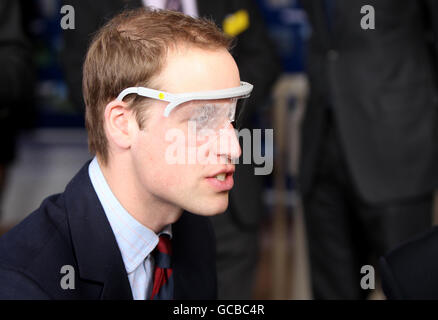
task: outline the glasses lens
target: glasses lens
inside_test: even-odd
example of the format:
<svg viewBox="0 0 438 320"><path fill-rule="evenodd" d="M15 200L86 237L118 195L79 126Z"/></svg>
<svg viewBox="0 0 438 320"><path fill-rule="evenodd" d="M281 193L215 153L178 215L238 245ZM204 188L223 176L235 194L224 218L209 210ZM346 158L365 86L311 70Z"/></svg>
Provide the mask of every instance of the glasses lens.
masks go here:
<svg viewBox="0 0 438 320"><path fill-rule="evenodd" d="M197 130L201 130L218 131L226 126L230 123L235 121L236 107L237 99L223 99L225 100L197 101L193 104L197 106L192 109L190 118L189 116L189 121L195 122Z"/></svg>
<svg viewBox="0 0 438 320"><path fill-rule="evenodd" d="M184 105L180 106L173 111L173 116L178 118L185 119L191 124L191 128L196 124L197 135L206 135L219 133L220 130L227 127L231 123L237 130L240 127L245 107L245 99L231 98L233 99L204 100L200 101L200 100L191 101Z"/></svg>
<svg viewBox="0 0 438 320"><path fill-rule="evenodd" d="M237 129L238 130L242 128L243 127L246 116L246 108L248 99L244 98L242 99L238 99L236 104L235 115L235 119L233 124L236 130Z"/></svg>

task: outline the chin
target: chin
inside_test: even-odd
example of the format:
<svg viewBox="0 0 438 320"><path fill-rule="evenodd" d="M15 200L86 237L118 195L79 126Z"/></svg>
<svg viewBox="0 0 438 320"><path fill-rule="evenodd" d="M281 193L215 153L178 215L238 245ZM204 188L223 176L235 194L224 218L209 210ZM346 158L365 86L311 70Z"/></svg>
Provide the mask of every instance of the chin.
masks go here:
<svg viewBox="0 0 438 320"><path fill-rule="evenodd" d="M204 216L212 216L220 214L225 212L228 207L228 193L227 196L222 198L222 197L215 199L210 200L203 203L198 203L198 205L191 210L189 209L185 209L188 211L192 213Z"/></svg>

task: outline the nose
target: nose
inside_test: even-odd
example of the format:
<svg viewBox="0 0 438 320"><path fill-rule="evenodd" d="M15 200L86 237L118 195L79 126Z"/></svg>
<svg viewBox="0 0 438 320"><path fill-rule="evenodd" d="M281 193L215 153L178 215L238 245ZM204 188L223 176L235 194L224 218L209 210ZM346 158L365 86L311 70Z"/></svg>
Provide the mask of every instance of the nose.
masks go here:
<svg viewBox="0 0 438 320"><path fill-rule="evenodd" d="M218 156L227 160L227 162L231 162L238 159L241 155L242 151L240 146L239 141L234 128L232 124L228 123L225 127L220 130L218 145Z"/></svg>

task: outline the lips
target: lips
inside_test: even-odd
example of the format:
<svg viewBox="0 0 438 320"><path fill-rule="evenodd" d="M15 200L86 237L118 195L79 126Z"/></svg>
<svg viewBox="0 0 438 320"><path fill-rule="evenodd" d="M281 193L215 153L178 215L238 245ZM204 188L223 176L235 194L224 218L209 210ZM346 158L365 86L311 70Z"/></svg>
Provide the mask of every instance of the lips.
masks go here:
<svg viewBox="0 0 438 320"><path fill-rule="evenodd" d="M206 179L209 183L215 190L220 192L225 191L229 191L233 186L234 185L233 174L235 170L233 165L233 167L223 169L217 172L206 178Z"/></svg>
<svg viewBox="0 0 438 320"><path fill-rule="evenodd" d="M230 166L226 168L224 168L208 176L211 178L216 177L217 179L218 175L220 177L224 177L230 174L233 174L235 170L235 168L234 166Z"/></svg>

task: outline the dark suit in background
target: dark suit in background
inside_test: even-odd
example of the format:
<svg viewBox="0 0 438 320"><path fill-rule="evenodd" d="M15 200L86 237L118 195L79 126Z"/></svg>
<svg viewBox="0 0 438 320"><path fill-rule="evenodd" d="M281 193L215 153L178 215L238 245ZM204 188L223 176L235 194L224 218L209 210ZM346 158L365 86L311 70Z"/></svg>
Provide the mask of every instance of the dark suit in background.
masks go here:
<svg viewBox="0 0 438 320"><path fill-rule="evenodd" d="M371 264L370 255L379 256L409 237L428 228L431 224L433 192L438 180L438 98L436 52L432 37L437 35L438 3L433 1L357 0L315 0L301 2L308 14L313 31L309 44L308 71L310 82L310 96L302 128L300 183L306 220L314 298L364 298L368 292L360 289L361 265ZM372 5L375 10L375 30L363 30L360 23L363 15L360 8L365 5Z"/></svg>
<svg viewBox="0 0 438 320"><path fill-rule="evenodd" d="M250 165L237 165L235 175L235 185L230 194L230 206L226 213L212 218L217 240L219 298L230 299L251 299L251 292L254 279L254 273L257 263L258 247L258 232L263 211L262 193L263 177L254 176L254 167ZM250 0L229 0L225 1L197 1L198 16L212 18L220 28L225 17L242 9L248 10L250 26L237 35L237 43L232 53L238 65L241 79L249 82L254 85L254 89L248 102L245 126L251 128L251 116L270 94L271 87L280 71L280 65L266 31L263 20L254 1ZM123 1L119 0L104 1L97 3L80 0L65 1L76 9L76 29L64 31L64 37L65 47L63 53L63 63L67 82L71 92L71 99L77 107L83 109L83 105L81 89L82 73L80 72L87 47L93 33L105 22L124 8L135 8L143 5L142 1L138 0Z"/></svg>
<svg viewBox="0 0 438 320"><path fill-rule="evenodd" d="M111 227L89 178L88 161L67 186L62 194L54 195L46 199L39 208L13 229L0 238L0 299L21 299L128 300L132 299L130 284L119 248ZM215 259L215 245L214 232L208 218L185 213L172 227L172 263L174 282L174 299L217 299L217 290ZM72 275L71 271L61 271L64 266L72 266L74 271L74 288L66 289L61 286L62 277Z"/></svg>
<svg viewBox="0 0 438 320"><path fill-rule="evenodd" d="M438 227L434 227L433 229L412 239L399 247L393 250L380 259L380 268L382 280L382 288L385 294L388 299L406 299L410 300L417 299L438 299L438 258L437 254L438 250Z"/></svg>
<svg viewBox="0 0 438 320"><path fill-rule="evenodd" d="M5 0L0 2L0 101L0 135L1 139L0 166L0 198L2 193L4 184L6 179L6 170L13 160L15 155L15 141L18 130L27 120L30 116L29 114L31 99L33 96L33 79L34 73L30 45L24 31L22 15L21 1L13 0Z"/></svg>

